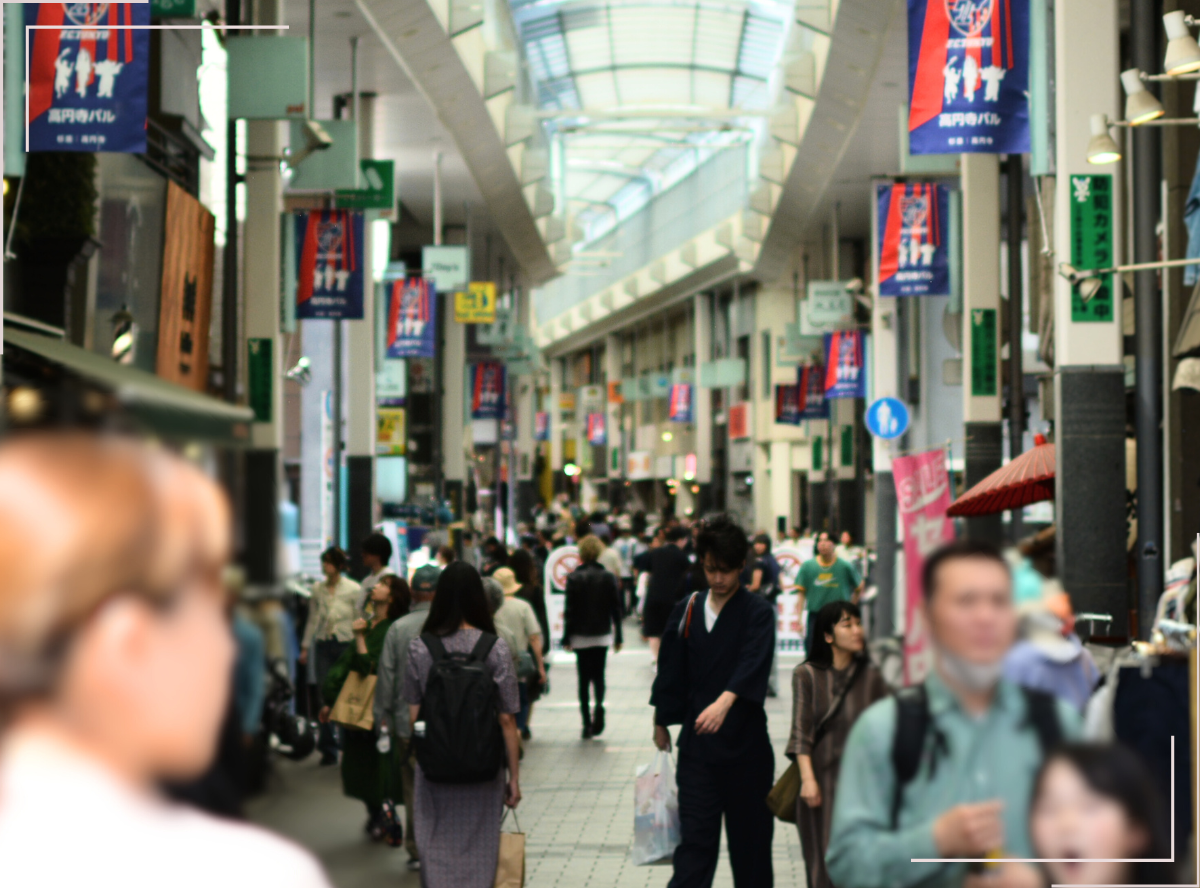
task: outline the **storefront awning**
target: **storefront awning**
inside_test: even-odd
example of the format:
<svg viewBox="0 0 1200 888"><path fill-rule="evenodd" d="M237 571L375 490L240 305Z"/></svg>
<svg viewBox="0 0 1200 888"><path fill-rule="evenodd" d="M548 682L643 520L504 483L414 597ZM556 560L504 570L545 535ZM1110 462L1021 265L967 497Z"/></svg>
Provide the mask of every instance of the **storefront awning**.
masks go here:
<svg viewBox="0 0 1200 888"><path fill-rule="evenodd" d="M224 444L243 444L249 441L249 424L253 419L253 411L246 407L233 405L167 381L140 369L120 364L103 356L54 338L16 329L6 324L4 331L5 347L14 346L64 368L111 392L149 432L171 440L201 440Z"/></svg>

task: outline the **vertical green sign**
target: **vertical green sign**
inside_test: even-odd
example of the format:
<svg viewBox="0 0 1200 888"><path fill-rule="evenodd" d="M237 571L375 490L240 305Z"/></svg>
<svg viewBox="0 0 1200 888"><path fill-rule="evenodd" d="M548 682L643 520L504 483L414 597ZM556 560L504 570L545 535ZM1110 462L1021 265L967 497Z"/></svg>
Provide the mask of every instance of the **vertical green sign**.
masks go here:
<svg viewBox="0 0 1200 888"><path fill-rule="evenodd" d="M823 438L818 437L813 439L812 444L812 467L814 471L821 471L823 468Z"/></svg>
<svg viewBox="0 0 1200 888"><path fill-rule="evenodd" d="M840 459L842 467L848 467L853 465L854 461L853 452L854 452L853 439L853 427L848 425L841 426L840 441Z"/></svg>
<svg viewBox="0 0 1200 888"><path fill-rule="evenodd" d="M272 422L272 413L274 372L273 355L273 341L269 338L249 338L248 343L248 373L249 405L255 413L255 422Z"/></svg>
<svg viewBox="0 0 1200 888"><path fill-rule="evenodd" d="M995 396L997 392L998 357L997 338L997 309L970 309L971 372L971 396Z"/></svg>
<svg viewBox="0 0 1200 888"><path fill-rule="evenodd" d="M1081 270L1109 267L1113 264L1113 177L1107 173L1070 176L1070 215L1071 263L1074 268ZM1101 285L1095 294L1085 300L1078 285L1072 287L1071 316L1072 322L1109 322L1114 318L1113 275L1106 275L1101 278Z"/></svg>

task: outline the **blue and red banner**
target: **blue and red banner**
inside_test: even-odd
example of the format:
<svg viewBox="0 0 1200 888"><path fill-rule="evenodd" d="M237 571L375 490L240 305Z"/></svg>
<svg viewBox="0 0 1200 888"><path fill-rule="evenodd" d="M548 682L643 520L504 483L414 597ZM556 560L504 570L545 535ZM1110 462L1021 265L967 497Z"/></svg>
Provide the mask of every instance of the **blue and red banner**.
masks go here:
<svg viewBox="0 0 1200 888"><path fill-rule="evenodd" d="M548 441L550 437L550 430L549 413L544 411L537 411L534 417L533 440L538 441Z"/></svg>
<svg viewBox="0 0 1200 888"><path fill-rule="evenodd" d="M945 186L929 182L877 184L876 195L878 214L879 295L886 297L945 295L950 294L949 191Z"/></svg>
<svg viewBox="0 0 1200 888"><path fill-rule="evenodd" d="M681 423L692 423L694 414L692 388L691 384L676 383L671 386L669 394L669 402L668 417L669 421Z"/></svg>
<svg viewBox="0 0 1200 888"><path fill-rule="evenodd" d="M587 439L590 444L599 446L607 444L606 435L606 417L604 413L600 412L594 412L587 415Z"/></svg>
<svg viewBox="0 0 1200 888"><path fill-rule="evenodd" d="M503 419L505 415L505 368L503 363L495 361L485 361L472 365L471 383L472 387L471 419Z"/></svg>
<svg viewBox="0 0 1200 888"><path fill-rule="evenodd" d="M342 210L297 211L295 228L297 267L297 297L296 317L303 319L325 319L362 320L364 315L364 213Z"/></svg>
<svg viewBox="0 0 1200 888"><path fill-rule="evenodd" d="M436 313L437 309L436 290L433 282L418 276L391 282L388 300L387 358L432 358L435 354Z"/></svg>
<svg viewBox="0 0 1200 888"><path fill-rule="evenodd" d="M824 395L827 400L847 398L866 398L865 339L862 330L829 332L824 335L825 351L825 370Z"/></svg>
<svg viewBox="0 0 1200 888"><path fill-rule="evenodd" d="M1030 9L1028 0L908 0L909 112L909 150L912 155L958 153L1026 153L1031 151L1028 102Z"/></svg>
<svg viewBox="0 0 1200 888"><path fill-rule="evenodd" d="M801 423L803 406L802 390L799 385L775 385L775 423L780 424L798 425Z"/></svg>
<svg viewBox="0 0 1200 888"><path fill-rule="evenodd" d="M28 121L29 151L61 151L145 153L149 73L150 31L119 26L150 25L150 3L27 3L24 10L26 24L40 27L29 32Z"/></svg>
<svg viewBox="0 0 1200 888"><path fill-rule="evenodd" d="M829 406L825 396L825 375L824 368L820 365L798 367L798 386L800 402L801 419L827 419L829 415Z"/></svg>

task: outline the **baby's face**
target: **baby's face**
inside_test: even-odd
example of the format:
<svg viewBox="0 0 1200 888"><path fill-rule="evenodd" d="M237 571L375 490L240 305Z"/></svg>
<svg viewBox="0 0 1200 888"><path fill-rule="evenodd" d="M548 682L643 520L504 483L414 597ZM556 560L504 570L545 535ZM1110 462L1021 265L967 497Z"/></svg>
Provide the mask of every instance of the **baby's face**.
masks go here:
<svg viewBox="0 0 1200 888"><path fill-rule="evenodd" d="M1037 858L1075 859L1072 862L1046 863L1053 884L1082 885L1120 884L1127 881L1135 864L1089 861L1089 858L1132 858L1141 856L1148 838L1140 827L1134 827L1120 804L1113 799L1096 793L1071 764L1060 760L1049 765L1042 782L1042 790L1031 814L1031 834Z"/></svg>

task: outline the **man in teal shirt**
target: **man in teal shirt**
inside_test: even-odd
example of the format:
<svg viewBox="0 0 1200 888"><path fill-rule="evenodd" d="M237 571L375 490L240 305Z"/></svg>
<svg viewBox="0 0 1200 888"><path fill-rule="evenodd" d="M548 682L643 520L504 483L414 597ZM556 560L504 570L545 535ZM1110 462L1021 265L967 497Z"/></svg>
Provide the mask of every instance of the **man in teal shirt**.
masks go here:
<svg viewBox="0 0 1200 888"><path fill-rule="evenodd" d="M814 616L824 605L834 601L849 600L857 603L863 587L863 581L855 568L849 563L838 558L830 532L821 532L818 536L816 557L802 564L797 576L796 589L798 594L797 613L801 620L805 620L805 610L807 614L805 641L806 652L811 652L811 644Z"/></svg>
<svg viewBox="0 0 1200 888"><path fill-rule="evenodd" d="M928 715L920 766L902 793L894 824L891 810L897 783L892 758L898 707L895 697L870 706L851 729L842 759L826 861L832 881L841 888L1039 888L1045 881L1030 864L1003 863L987 874L971 875L967 863L913 863L913 858L1033 858L1028 832L1028 814L1033 781L1043 756L1039 735L1031 721L1026 693L1001 677L1004 656L1015 639L1017 624L1009 568L994 546L962 539L933 552L925 564L923 616L935 654L935 667L924 683ZM1081 729L1079 714L1065 702L1055 702L1061 737L1077 739Z"/></svg>

